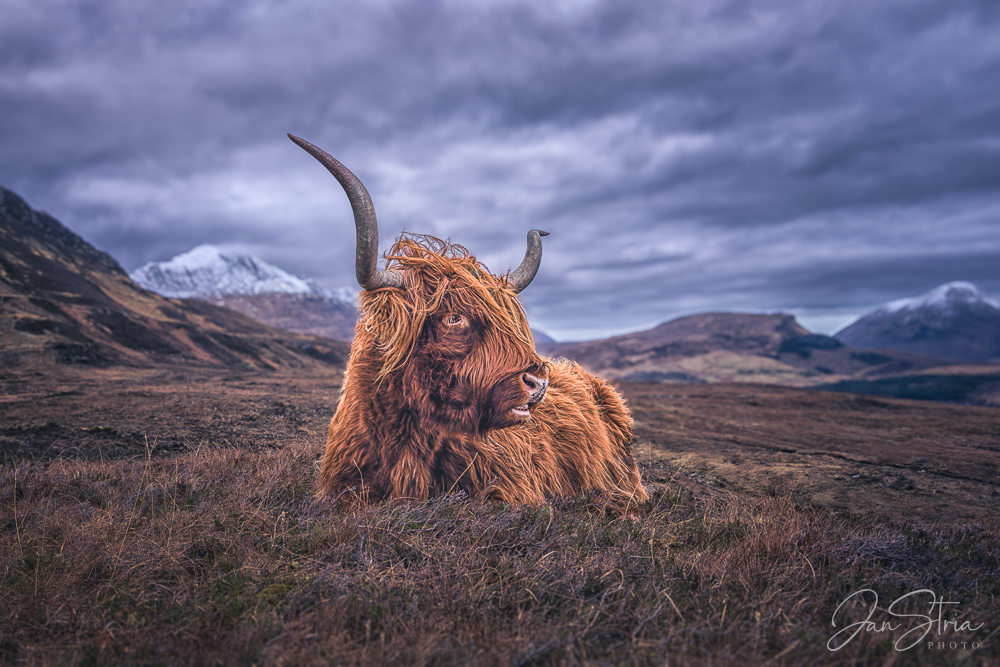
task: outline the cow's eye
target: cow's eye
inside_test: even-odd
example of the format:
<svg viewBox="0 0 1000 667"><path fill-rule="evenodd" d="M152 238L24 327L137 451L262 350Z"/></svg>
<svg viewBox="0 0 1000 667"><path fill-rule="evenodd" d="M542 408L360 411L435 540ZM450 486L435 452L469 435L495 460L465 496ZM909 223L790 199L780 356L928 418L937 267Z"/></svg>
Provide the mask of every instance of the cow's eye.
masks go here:
<svg viewBox="0 0 1000 667"><path fill-rule="evenodd" d="M469 324L468 318L463 315L455 313L449 313L442 318L443 324L449 327L468 328Z"/></svg>

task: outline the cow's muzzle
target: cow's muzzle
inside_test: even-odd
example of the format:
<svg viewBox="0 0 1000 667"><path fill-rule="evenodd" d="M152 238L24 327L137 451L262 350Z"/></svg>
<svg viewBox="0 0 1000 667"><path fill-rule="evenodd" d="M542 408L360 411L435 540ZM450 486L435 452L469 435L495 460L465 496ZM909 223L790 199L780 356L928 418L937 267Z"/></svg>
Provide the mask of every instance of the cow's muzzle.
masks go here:
<svg viewBox="0 0 1000 667"><path fill-rule="evenodd" d="M529 373L523 373L521 376L521 381L528 394L528 406L534 406L541 402L544 398L549 382L547 378L543 378Z"/></svg>

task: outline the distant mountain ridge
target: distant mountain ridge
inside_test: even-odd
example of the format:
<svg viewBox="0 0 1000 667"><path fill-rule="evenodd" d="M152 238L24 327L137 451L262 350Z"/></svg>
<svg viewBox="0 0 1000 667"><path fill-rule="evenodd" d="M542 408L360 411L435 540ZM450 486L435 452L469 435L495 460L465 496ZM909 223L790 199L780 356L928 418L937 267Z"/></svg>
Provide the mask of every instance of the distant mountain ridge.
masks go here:
<svg viewBox="0 0 1000 667"><path fill-rule="evenodd" d="M944 361L899 351L859 349L830 336L811 333L786 314L704 313L671 320L649 330L595 341L541 344L537 346L544 355L567 357L606 379L639 382L694 383L732 382L807 387L837 391L1000 406L1000 366Z"/></svg>
<svg viewBox="0 0 1000 667"><path fill-rule="evenodd" d="M272 326L296 332L318 335L337 340L348 340L352 338L357 315L356 297L349 288L341 287L334 290L323 290L314 281L295 276L254 256L227 253L212 245L202 245L164 262L150 262L130 273L136 283L149 290L168 297L199 299L229 308Z"/></svg>
<svg viewBox="0 0 1000 667"><path fill-rule="evenodd" d="M0 186L0 365L7 367L60 364L106 367L118 365L146 367L183 362L206 365L266 369L344 366L348 352L347 344L275 329L231 311L204 302L172 300L140 288L111 256L99 251L48 214L33 209L18 195Z"/></svg>
<svg viewBox="0 0 1000 667"><path fill-rule="evenodd" d="M891 362L899 363L899 359L884 355L867 356L849 348L831 337L813 334L787 314L703 313L671 320L648 330L596 341L548 344L540 347L547 354L571 358L602 377L635 381L664 381L697 382L735 381L806 386L828 381L832 378L847 378Z"/></svg>
<svg viewBox="0 0 1000 667"><path fill-rule="evenodd" d="M137 286L113 258L95 248L44 212L36 211L14 193L0 187L0 369L44 366L49 373L54 365L155 367L179 363L262 369L299 369L319 365L342 368L350 352L348 343L283 331L201 300L166 298ZM536 339L540 353L567 357L610 380L677 383L732 382L805 386L842 391L1000 406L1000 366L980 363L943 361L900 351L859 349L836 338L809 333L788 314L707 313L675 319L643 332L578 343L546 342L541 334ZM922 298L892 303L883 312L915 316L930 311L945 315L970 311L991 313L996 298L959 283ZM224 297L228 299L247 299L247 308L260 310L272 299L301 323L301 305L313 299L329 305L327 297L291 292Z"/></svg>
<svg viewBox="0 0 1000 667"><path fill-rule="evenodd" d="M935 358L979 362L1000 361L1000 298L986 292L970 282L956 281L941 285L920 296L889 302L865 314L834 335L839 341L858 347L900 351Z"/></svg>

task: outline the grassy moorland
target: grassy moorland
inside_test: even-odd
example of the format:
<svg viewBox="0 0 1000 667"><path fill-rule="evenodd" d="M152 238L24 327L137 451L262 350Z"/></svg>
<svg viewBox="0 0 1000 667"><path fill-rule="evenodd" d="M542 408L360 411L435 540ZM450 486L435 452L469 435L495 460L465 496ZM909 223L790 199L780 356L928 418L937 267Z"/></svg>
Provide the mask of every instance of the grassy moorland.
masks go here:
<svg viewBox="0 0 1000 667"><path fill-rule="evenodd" d="M452 496L426 503L392 503L346 512L311 497L324 421L303 412L293 428L282 426L283 446L266 448L207 440L194 447L159 453L155 438L144 441L136 457L40 457L9 460L0 471L0 663L27 664L706 664L996 664L1000 634L1000 522L993 514L954 522L903 515L896 520L832 511L771 487L765 493L697 484L668 457L645 461L654 497L627 518L604 512L600 497L564 499L540 508L509 507ZM837 605L861 589L874 589L880 597L871 619L882 632L862 631L836 651L829 650L834 633L867 617L872 595ZM922 588L951 603L942 616L968 628L924 626L926 616L937 616L927 592L897 603L895 611L916 616L893 618L886 610L893 600ZM246 383L235 388L232 409L251 404ZM295 392L290 381L262 383L264 392ZM28 403L7 402L6 415L30 414ZM643 420L653 418L649 396L636 400ZM225 421L223 398L204 419ZM84 414L53 419L65 430ZM176 428L198 421L189 413ZM832 640L836 648L853 632Z"/></svg>

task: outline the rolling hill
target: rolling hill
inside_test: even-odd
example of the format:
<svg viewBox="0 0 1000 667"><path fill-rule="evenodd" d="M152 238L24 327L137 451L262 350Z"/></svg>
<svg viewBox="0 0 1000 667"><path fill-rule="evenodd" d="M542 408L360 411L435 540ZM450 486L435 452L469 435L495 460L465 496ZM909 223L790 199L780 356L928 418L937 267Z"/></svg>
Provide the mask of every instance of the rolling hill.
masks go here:
<svg viewBox="0 0 1000 667"><path fill-rule="evenodd" d="M596 341L548 344L542 347L547 354L571 358L592 371L606 377L634 381L718 382L737 381L798 386L808 386L865 374L909 370L929 365L933 362L908 355L875 354L852 348L831 337L811 333L787 314L704 313L671 320L649 330Z"/></svg>

